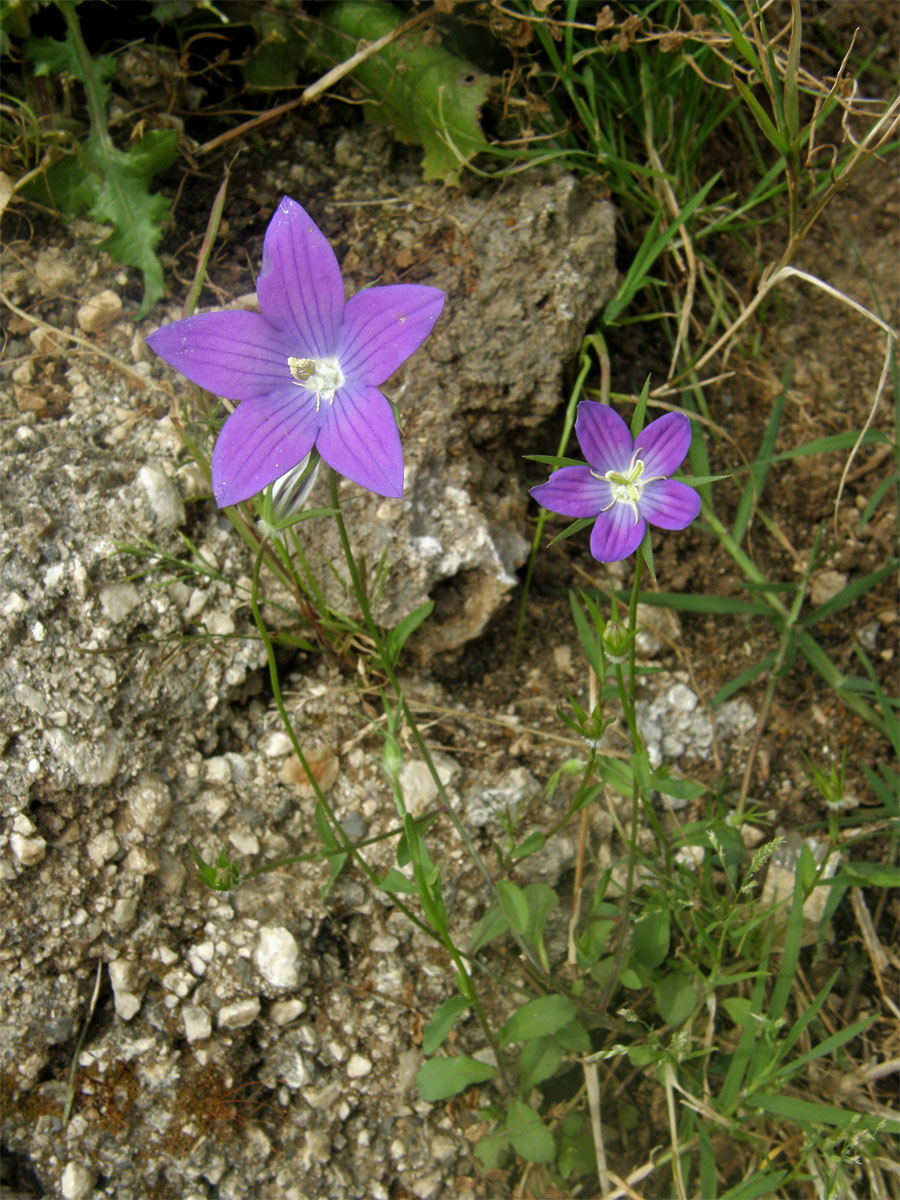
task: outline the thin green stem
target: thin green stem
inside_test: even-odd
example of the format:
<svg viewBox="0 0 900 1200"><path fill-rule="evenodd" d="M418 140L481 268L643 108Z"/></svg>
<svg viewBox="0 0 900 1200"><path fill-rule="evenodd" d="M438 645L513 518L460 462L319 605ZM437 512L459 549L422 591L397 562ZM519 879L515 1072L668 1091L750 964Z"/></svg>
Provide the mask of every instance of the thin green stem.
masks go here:
<svg viewBox="0 0 900 1200"><path fill-rule="evenodd" d="M366 862L344 830L332 807L322 791L300 745L283 701L273 643L261 614L258 602L258 584L265 542L259 548L255 559L250 600L251 611L266 652L274 701L295 753L331 826L344 852L351 856L366 876L376 887L380 887L380 882L376 874ZM437 935L400 900L395 895L392 900L418 928L437 940Z"/></svg>
<svg viewBox="0 0 900 1200"><path fill-rule="evenodd" d="M388 678L396 697L399 708L436 786L443 808L498 901L493 879L475 845L450 803L446 790L409 706L384 643L384 638L374 619L368 595L363 585L348 536L340 502L337 473L332 469L330 479L331 499L342 547L350 574L353 591L368 632L376 648L381 666ZM509 1093L514 1091L506 1070L499 1042L488 1019L467 964L446 929L440 928L434 931L453 959L459 974L458 985L471 1004L481 1027L494 1052L500 1074ZM517 934L518 939L530 962L534 957ZM429 896L422 894L420 898L424 906L433 904ZM424 881L424 876L417 864L416 877ZM427 892L427 884L420 882L420 892Z"/></svg>

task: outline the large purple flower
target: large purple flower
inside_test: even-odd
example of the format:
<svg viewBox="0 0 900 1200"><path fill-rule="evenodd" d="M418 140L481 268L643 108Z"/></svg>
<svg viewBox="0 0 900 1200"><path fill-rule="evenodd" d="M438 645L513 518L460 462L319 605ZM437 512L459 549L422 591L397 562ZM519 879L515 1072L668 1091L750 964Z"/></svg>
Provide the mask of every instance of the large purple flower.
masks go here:
<svg viewBox="0 0 900 1200"><path fill-rule="evenodd" d="M591 554L600 562L620 561L636 550L643 538L647 522L671 531L687 527L699 513L700 499L696 491L684 483L668 478L682 462L690 446L691 432L689 418L677 413L667 414L650 423L633 439L624 420L611 408L595 401L580 402L574 429L588 466L567 466L554 471L547 483L531 489L531 494L545 509L574 518L596 518L590 541Z"/></svg>
<svg viewBox="0 0 900 1200"><path fill-rule="evenodd" d="M243 403L226 420L212 454L213 493L220 508L253 496L297 465L314 447L329 465L356 483L385 496L400 497L403 487L403 455L393 411L378 387L424 342L441 312L445 293L429 286L392 284L361 291L346 303L338 261L328 241L301 206L285 196L267 228L257 291L261 313L230 311L199 315L164 326L146 338L152 349L194 383L215 394Z"/></svg>

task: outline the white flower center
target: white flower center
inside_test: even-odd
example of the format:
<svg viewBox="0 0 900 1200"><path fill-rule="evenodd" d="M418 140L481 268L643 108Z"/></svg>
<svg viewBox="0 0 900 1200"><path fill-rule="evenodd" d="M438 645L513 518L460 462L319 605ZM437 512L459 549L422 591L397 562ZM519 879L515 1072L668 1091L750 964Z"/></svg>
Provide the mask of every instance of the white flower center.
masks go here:
<svg viewBox="0 0 900 1200"><path fill-rule="evenodd" d="M291 375L298 385L315 393L316 403L316 411L318 413L322 399L332 404L335 392L346 382L337 358L333 356L319 359L291 357L287 359Z"/></svg>
<svg viewBox="0 0 900 1200"><path fill-rule="evenodd" d="M600 511L607 511L619 503L626 504L632 509L635 525L641 519L638 507L645 484L651 481L665 478L665 476L652 476L644 477L645 465L643 460L638 457L642 450L638 447L634 451L628 469L624 472L611 470L601 475L592 470L591 474L596 478L606 480L611 486L611 501Z"/></svg>

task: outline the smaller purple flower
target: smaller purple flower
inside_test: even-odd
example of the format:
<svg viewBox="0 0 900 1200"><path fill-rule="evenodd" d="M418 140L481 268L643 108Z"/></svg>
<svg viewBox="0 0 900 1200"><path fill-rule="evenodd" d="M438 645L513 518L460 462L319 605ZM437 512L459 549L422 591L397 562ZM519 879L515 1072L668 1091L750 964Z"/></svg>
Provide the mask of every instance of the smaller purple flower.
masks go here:
<svg viewBox="0 0 900 1200"><path fill-rule="evenodd" d="M422 285L390 285L365 289L345 302L344 284L333 248L302 207L284 196L267 228L257 289L260 312L227 311L202 314L163 326L145 339L153 350L194 383L220 396L242 402L224 423L212 455L212 488L219 508L245 501L291 471L315 449L325 462L354 482L383 496L400 497L403 487L403 454L393 409L378 387L426 340L443 308L444 292Z"/></svg>
<svg viewBox="0 0 900 1200"><path fill-rule="evenodd" d="M610 407L590 400L579 403L575 431L588 466L566 466L554 471L547 483L531 489L531 495L548 511L575 518L596 518L590 541L591 555L600 562L620 561L635 551L642 541L648 523L668 530L685 529L699 514L700 498L694 488L668 477L679 467L690 447L691 424L685 415L671 412L650 423L633 439L624 420Z"/></svg>

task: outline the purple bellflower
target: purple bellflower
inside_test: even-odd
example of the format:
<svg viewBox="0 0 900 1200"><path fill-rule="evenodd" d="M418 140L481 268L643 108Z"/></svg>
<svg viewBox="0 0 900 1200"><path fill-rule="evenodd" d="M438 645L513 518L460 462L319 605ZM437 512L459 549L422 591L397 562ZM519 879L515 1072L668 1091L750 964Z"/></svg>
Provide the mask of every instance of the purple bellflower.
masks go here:
<svg viewBox="0 0 900 1200"><path fill-rule="evenodd" d="M577 438L588 465L563 467L553 472L548 482L531 489L531 495L547 510L574 518L596 518L589 543L593 557L601 562L619 561L636 550L643 538L648 523L668 530L684 529L699 515L700 495L687 484L668 478L679 466L690 448L691 424L685 415L671 412L651 422L633 439L625 421L610 407L590 400L579 403L575 426Z"/></svg>
<svg viewBox="0 0 900 1200"><path fill-rule="evenodd" d="M246 500L292 470L315 448L326 463L351 480L378 494L399 498L403 488L403 454L397 426L390 404L378 388L427 338L441 312L445 294L436 288L418 285L389 285L365 289L346 302L341 272L332 247L302 207L285 196L267 228L257 289L260 312L230 311L201 314L163 326L145 339L153 350L195 384L222 397L241 402L221 429L212 457L212 488L219 508Z"/></svg>

